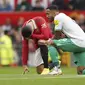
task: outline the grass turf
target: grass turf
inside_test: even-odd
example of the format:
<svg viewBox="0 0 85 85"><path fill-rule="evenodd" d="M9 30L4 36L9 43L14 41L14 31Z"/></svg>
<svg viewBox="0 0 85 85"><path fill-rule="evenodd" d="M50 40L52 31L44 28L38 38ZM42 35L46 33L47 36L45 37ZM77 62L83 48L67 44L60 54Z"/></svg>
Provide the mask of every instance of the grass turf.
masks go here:
<svg viewBox="0 0 85 85"><path fill-rule="evenodd" d="M76 75L76 69L75 68L71 68L63 67L62 68L64 74L63 75L55 76L47 75L43 76L36 74L36 72L35 68L29 68L30 72L24 75L23 74L22 75L23 71L22 67L14 67L16 68L10 67L0 67L0 85L85 85L85 76L80 76Z"/></svg>

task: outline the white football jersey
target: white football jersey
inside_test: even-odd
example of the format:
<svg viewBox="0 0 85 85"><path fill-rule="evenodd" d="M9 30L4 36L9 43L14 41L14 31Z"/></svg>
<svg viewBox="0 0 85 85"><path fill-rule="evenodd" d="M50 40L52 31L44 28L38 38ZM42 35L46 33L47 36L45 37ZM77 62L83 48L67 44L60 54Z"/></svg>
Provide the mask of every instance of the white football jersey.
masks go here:
<svg viewBox="0 0 85 85"><path fill-rule="evenodd" d="M67 37L71 39L72 42L76 45L80 47L85 47L85 33L84 32L77 23L68 16L63 13L59 13L59 14L55 16L54 21L55 27L55 31L60 31L61 30Z"/></svg>

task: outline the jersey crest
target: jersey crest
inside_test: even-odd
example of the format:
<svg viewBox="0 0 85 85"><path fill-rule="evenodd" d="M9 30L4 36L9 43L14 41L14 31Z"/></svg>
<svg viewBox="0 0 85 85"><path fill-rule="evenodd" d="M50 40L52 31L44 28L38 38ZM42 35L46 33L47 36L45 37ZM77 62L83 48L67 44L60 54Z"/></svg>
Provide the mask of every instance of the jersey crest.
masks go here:
<svg viewBox="0 0 85 85"><path fill-rule="evenodd" d="M45 23L41 25L42 28L46 28L47 27Z"/></svg>

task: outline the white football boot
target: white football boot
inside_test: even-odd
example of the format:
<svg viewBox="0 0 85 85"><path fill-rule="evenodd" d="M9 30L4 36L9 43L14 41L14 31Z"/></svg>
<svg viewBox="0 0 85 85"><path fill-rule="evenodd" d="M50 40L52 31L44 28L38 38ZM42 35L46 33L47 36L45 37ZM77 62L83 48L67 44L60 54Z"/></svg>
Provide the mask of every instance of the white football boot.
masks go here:
<svg viewBox="0 0 85 85"><path fill-rule="evenodd" d="M53 71L48 74L52 75L61 75L62 74L62 70L59 68L55 66L53 69Z"/></svg>

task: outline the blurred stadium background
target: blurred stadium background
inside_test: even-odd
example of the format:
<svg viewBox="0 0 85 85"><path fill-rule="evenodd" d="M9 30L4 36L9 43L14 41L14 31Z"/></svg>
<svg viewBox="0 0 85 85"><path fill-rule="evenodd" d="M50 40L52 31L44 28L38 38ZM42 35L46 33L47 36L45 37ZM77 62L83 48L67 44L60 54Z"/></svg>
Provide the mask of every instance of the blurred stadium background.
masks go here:
<svg viewBox="0 0 85 85"><path fill-rule="evenodd" d="M10 74L10 69L15 69L12 67L16 67L17 69L15 73L13 72L15 74L17 73L18 75L18 71L21 72L22 68L19 67L22 66L21 59L21 50L22 46L21 43L21 39L20 30L22 26L25 21L32 18L33 17L37 16L41 16L46 19L47 23L51 26L52 31L54 34L53 24L48 23L48 21L45 14L44 9L50 5L53 4L58 5L60 12L63 12L70 16L73 19L79 24L84 31L85 31L85 0L0 0L0 74ZM72 53L66 52L62 55L61 60L61 62L62 66L66 66L63 68L66 72L67 69L70 74L75 74L76 74L76 71L73 69L75 68L71 69L71 68L75 66L73 63ZM63 38L65 37L62 33L61 37ZM8 73L6 69L9 69L9 71ZM0 75L1 76L0 79L1 81L2 76ZM5 84L1 83L3 84L1 85L7 85ZM70 69L68 70L68 66ZM66 74L68 74L67 71ZM70 85L69 82L68 85ZM75 71L75 73L74 72L72 71ZM50 85L53 83L49 84ZM76 84L79 85L81 84ZM19 85L18 83L17 85ZM55 83L54 85L56 85ZM61 85L60 83L59 85Z"/></svg>

